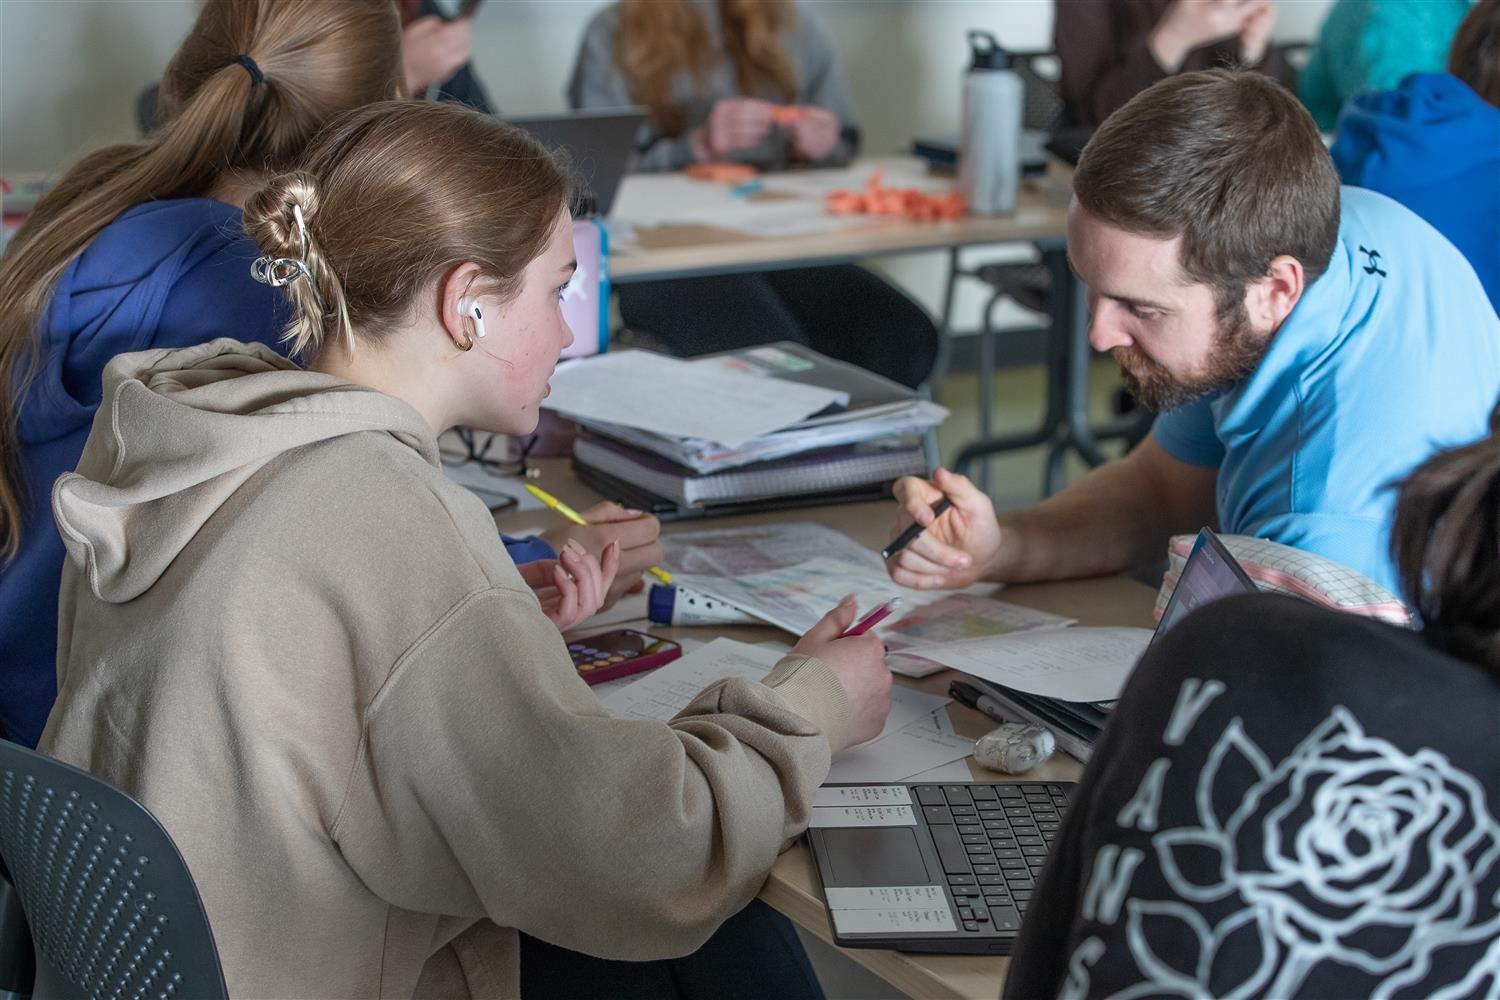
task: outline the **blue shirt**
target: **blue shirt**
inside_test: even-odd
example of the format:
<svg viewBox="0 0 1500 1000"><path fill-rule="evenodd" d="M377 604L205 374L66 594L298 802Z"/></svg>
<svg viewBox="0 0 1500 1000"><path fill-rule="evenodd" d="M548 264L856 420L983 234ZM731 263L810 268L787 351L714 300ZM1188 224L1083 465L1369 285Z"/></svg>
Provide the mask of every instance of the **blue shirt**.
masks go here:
<svg viewBox="0 0 1500 1000"><path fill-rule="evenodd" d="M1500 322L1471 266L1447 240L1415 214L1381 194L1345 186L1338 241L1327 271L1308 287L1252 375L1236 387L1158 417L1152 433L1168 454L1193 465L1218 467L1216 495L1220 528L1225 532L1252 535L1307 550L1352 567L1399 594L1399 582L1389 549L1396 484L1436 451L1485 437L1488 416L1500 393Z"/></svg>

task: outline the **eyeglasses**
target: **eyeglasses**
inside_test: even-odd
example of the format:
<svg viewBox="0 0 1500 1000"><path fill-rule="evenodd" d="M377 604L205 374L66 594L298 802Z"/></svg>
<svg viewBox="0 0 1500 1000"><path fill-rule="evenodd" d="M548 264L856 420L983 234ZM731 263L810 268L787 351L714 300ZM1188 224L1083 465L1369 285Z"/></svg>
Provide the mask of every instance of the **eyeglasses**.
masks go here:
<svg viewBox="0 0 1500 1000"><path fill-rule="evenodd" d="M443 463L449 466L459 466L472 463L497 476L518 476L527 480L539 478L540 470L528 464L527 457L537 443L540 435L533 435L523 444L517 457L511 458L494 454L497 448L508 449L508 442L504 435L476 431L471 428L455 428L454 436L461 447L455 448L440 445L440 456ZM481 485L466 484L470 490L482 498L493 514L516 507L516 498L500 491L487 489Z"/></svg>

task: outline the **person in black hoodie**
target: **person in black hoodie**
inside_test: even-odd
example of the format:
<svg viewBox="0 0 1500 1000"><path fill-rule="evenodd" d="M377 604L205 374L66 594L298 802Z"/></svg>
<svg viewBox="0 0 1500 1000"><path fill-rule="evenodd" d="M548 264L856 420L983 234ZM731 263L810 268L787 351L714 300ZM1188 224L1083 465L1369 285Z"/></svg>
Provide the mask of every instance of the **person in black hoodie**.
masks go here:
<svg viewBox="0 0 1500 1000"><path fill-rule="evenodd" d="M1402 487L1392 544L1407 593L1426 625L1417 633L1274 595L1237 596L1201 609L1154 644L1136 668L1076 792L1022 930L1005 990L1006 998L1185 996L1360 997L1494 996L1500 988L1500 689L1500 414L1496 410L1488 439L1438 455L1415 471Z"/></svg>

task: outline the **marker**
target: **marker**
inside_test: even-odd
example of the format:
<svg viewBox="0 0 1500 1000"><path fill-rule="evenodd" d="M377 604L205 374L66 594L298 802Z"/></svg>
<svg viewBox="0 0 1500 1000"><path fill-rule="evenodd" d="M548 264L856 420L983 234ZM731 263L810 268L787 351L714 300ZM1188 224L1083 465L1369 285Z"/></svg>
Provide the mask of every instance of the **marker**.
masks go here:
<svg viewBox="0 0 1500 1000"><path fill-rule="evenodd" d="M648 619L658 624L680 626L740 624L764 624L760 620L719 599L686 588L653 584L648 595Z"/></svg>
<svg viewBox="0 0 1500 1000"><path fill-rule="evenodd" d="M576 525L586 525L590 523L576 511L553 496L535 485L527 483L524 488L538 500L565 519ZM659 567L653 566L647 568L647 572L665 584L672 584L672 574Z"/></svg>
<svg viewBox="0 0 1500 1000"><path fill-rule="evenodd" d="M919 536L926 528L919 523L915 522L879 552L882 558L887 559L898 553ZM952 501L945 496L930 507L935 519L952 506Z"/></svg>
<svg viewBox="0 0 1500 1000"><path fill-rule="evenodd" d="M843 633L839 638L863 635L886 618L903 604L903 598L895 597L877 607Z"/></svg>
<svg viewBox="0 0 1500 1000"><path fill-rule="evenodd" d="M949 696L964 705L981 712L995 721L1003 723L1013 721L1004 714L1000 705L990 696L982 693L972 685L961 681L954 681L950 683Z"/></svg>

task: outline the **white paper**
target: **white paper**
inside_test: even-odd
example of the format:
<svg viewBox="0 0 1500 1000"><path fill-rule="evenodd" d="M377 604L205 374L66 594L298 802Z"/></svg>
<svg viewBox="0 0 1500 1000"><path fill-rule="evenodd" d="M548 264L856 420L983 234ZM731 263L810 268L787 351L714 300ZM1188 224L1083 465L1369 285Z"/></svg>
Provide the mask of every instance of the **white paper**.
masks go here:
<svg viewBox="0 0 1500 1000"><path fill-rule="evenodd" d="M841 934L859 934L872 933L901 934L921 932L956 932L952 910L945 904L942 908L856 909L830 911L837 932Z"/></svg>
<svg viewBox="0 0 1500 1000"><path fill-rule="evenodd" d="M596 690L606 708L616 717L665 721L672 719L708 686L729 676L761 680L785 654L781 650L719 638L647 674L597 686ZM972 741L953 736L945 705L950 701L946 697L898 688L892 692L893 708L880 737L836 755L830 781L875 783L901 780L907 775L972 752ZM846 759L853 762L841 769L839 764Z"/></svg>
<svg viewBox="0 0 1500 1000"><path fill-rule="evenodd" d="M602 702L615 717L667 721L674 717L708 686L727 677L741 677L756 681L762 679L781 658L783 654L721 637L695 651L644 675L634 683L608 694Z"/></svg>
<svg viewBox="0 0 1500 1000"><path fill-rule="evenodd" d="M711 214L696 220L684 220L760 238L787 237L829 232L861 227L885 220L877 216L832 215L826 212L821 203L792 199L761 200L748 198L739 198L720 207Z"/></svg>
<svg viewBox="0 0 1500 1000"><path fill-rule="evenodd" d="M870 827L916 826L916 819L911 806L873 806L815 807L812 811L811 828L847 828Z"/></svg>
<svg viewBox="0 0 1500 1000"><path fill-rule="evenodd" d="M891 709L880 734L865 743L847 749L842 753L851 753L878 740L902 730L929 717L951 703L952 699L946 696L933 694L902 687L892 687L891 692Z"/></svg>
<svg viewBox="0 0 1500 1000"><path fill-rule="evenodd" d="M988 681L1036 695L1071 701L1092 702L1116 699L1132 669L1152 638L1151 630L1136 628L1074 628L1038 631L912 649L907 651Z"/></svg>
<svg viewBox="0 0 1500 1000"><path fill-rule="evenodd" d="M832 910L882 909L893 909L910 907L931 908L946 906L948 902L943 886L938 885L920 886L860 887L829 887L824 889L828 908Z"/></svg>
<svg viewBox="0 0 1500 1000"><path fill-rule="evenodd" d="M864 190L877 169L881 174L883 184L888 187L915 188L934 195L952 191L955 185L952 179L930 174L924 162L914 158L886 159L877 164L865 162L847 168L784 172L766 176L763 181L763 190L770 193L790 195L821 202L835 190Z"/></svg>
<svg viewBox="0 0 1500 1000"><path fill-rule="evenodd" d="M904 653L893 653L887 656L887 664L893 673L912 678L923 678L947 669L943 664L934 661Z"/></svg>
<svg viewBox="0 0 1500 1000"><path fill-rule="evenodd" d="M908 783L939 784L947 784L971 782L975 780L967 758L951 762L921 773L910 775L900 780Z"/></svg>
<svg viewBox="0 0 1500 1000"><path fill-rule="evenodd" d="M814 793L813 807L831 807L861 805L910 805L911 801L909 790L903 785L858 785L854 786L822 787Z"/></svg>
<svg viewBox="0 0 1500 1000"><path fill-rule="evenodd" d="M579 359L559 366L550 382L552 392L542 406L581 422L607 422L675 437L697 437L733 447L766 433L788 427L829 406L848 404L848 393L777 379L767 380L736 372L707 370L676 358L634 349Z"/></svg>
<svg viewBox="0 0 1500 1000"><path fill-rule="evenodd" d="M946 708L941 708L895 732L841 753L834 758L827 781L831 783L890 782L907 780L911 776L971 755L974 748L974 740L955 734Z"/></svg>

